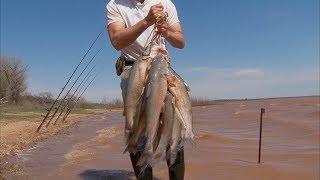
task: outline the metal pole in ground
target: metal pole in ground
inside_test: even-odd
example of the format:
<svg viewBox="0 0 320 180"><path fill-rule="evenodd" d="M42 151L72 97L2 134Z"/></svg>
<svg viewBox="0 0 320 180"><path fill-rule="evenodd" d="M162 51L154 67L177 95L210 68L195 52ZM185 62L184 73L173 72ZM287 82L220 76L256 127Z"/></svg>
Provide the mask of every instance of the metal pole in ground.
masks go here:
<svg viewBox="0 0 320 180"><path fill-rule="evenodd" d="M262 135L262 126L263 114L265 113L265 109L263 108L261 108L260 119L260 127L259 142L259 153L258 162L260 165L261 161L261 149Z"/></svg>

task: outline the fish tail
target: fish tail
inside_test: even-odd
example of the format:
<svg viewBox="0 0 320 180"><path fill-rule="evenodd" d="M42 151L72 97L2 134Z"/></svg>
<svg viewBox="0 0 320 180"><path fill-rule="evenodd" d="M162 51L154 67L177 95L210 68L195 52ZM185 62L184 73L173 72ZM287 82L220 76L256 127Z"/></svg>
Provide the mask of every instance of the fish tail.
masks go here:
<svg viewBox="0 0 320 180"><path fill-rule="evenodd" d="M195 135L194 134L192 130L193 129L188 128L186 129L185 138L187 139L194 140Z"/></svg>
<svg viewBox="0 0 320 180"><path fill-rule="evenodd" d="M182 144L184 143L182 143L177 147L175 148L170 150L170 154L167 155L170 157L166 157L169 159L169 167L171 167L174 163L176 161L177 155L180 150L182 150L183 146Z"/></svg>
<svg viewBox="0 0 320 180"><path fill-rule="evenodd" d="M182 114L178 107L177 108L174 104L174 111L178 113L176 113L177 115L179 120L185 129L188 129L187 125L183 119L184 119Z"/></svg>
<svg viewBox="0 0 320 180"><path fill-rule="evenodd" d="M141 173L143 171L144 171L147 166L151 165L150 163L152 159L153 156L151 155L153 154L147 151L145 151L141 156L139 159L137 164L140 168Z"/></svg>

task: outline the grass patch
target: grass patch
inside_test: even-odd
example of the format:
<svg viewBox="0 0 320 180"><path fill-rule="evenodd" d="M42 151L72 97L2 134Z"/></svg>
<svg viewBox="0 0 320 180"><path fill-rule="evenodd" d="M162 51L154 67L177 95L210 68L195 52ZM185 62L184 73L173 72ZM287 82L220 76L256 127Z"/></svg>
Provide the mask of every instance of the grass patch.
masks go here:
<svg viewBox="0 0 320 180"><path fill-rule="evenodd" d="M31 109L32 108L4 108L0 110L0 121L37 121L41 120L46 113L47 111L43 109L39 109L35 108ZM77 108L72 110L71 114L89 114L93 113L93 110L89 109L81 108ZM58 116L60 112L59 110L56 114L56 116ZM53 109L51 112L51 116L54 112L54 111Z"/></svg>
<svg viewBox="0 0 320 180"><path fill-rule="evenodd" d="M1 111L1 113L44 113L45 111L44 109L32 108L3 108Z"/></svg>

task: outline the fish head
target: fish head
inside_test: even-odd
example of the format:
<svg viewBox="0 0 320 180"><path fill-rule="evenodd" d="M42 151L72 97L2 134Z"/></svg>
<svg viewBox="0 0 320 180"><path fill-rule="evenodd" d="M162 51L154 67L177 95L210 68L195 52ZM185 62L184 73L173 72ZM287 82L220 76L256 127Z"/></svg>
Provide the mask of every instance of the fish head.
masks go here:
<svg viewBox="0 0 320 180"><path fill-rule="evenodd" d="M175 75L167 73L166 75L165 73L165 75L167 79L168 86L172 87L176 87L176 85L177 77Z"/></svg>

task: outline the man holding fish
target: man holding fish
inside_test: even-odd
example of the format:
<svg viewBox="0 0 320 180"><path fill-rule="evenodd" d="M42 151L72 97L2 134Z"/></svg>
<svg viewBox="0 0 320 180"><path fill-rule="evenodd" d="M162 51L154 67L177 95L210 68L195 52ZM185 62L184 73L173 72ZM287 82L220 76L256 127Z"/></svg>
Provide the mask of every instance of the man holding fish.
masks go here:
<svg viewBox="0 0 320 180"><path fill-rule="evenodd" d="M115 49L121 51L121 57L117 60L116 67L117 73L121 78L121 86L124 103L124 114L126 118L126 123L125 132L127 139L127 146L126 151L130 151L130 156L135 173L138 179L152 179L152 165L155 160L166 158L169 168L169 175L170 179L184 179L184 153L182 145L179 146L182 134L182 127L185 127L184 137L193 138L191 105L189 101L188 88L184 85L184 81L169 67L168 58L165 45L165 41L169 42L173 47L182 49L185 45L185 40L175 6L170 0L110 0L106 7L108 23L108 31L111 42ZM183 96L179 102L176 100L179 95ZM171 155L163 155L163 151L168 153ZM157 40L156 45L151 41ZM155 56L151 55L155 51ZM142 136L144 133L146 137Z"/></svg>

